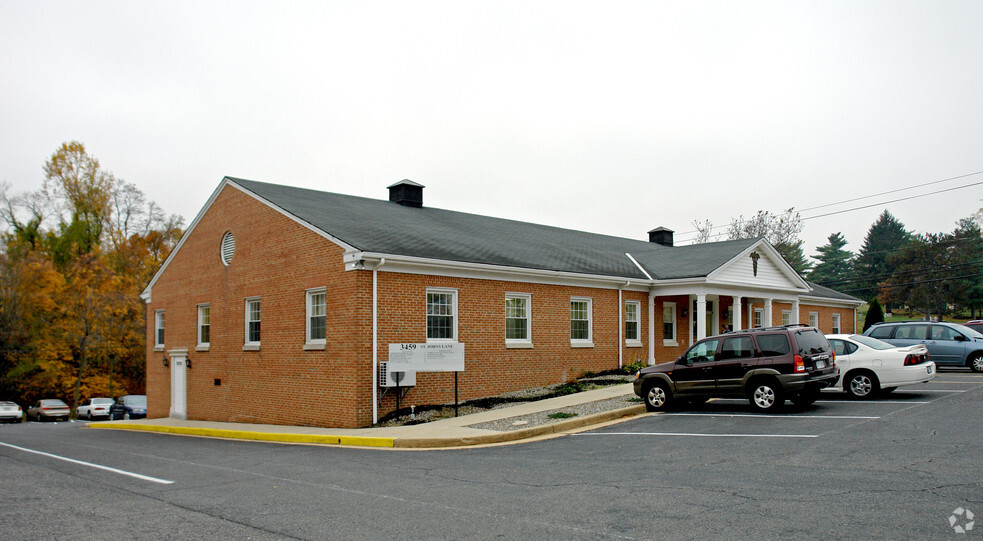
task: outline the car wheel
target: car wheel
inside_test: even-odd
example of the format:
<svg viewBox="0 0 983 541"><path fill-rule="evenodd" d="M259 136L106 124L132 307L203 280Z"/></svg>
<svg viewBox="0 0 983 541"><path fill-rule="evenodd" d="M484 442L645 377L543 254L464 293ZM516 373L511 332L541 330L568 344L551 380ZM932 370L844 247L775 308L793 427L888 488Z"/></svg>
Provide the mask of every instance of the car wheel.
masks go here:
<svg viewBox="0 0 983 541"><path fill-rule="evenodd" d="M973 372L983 372L983 354L977 354L969 360L967 364L969 365Z"/></svg>
<svg viewBox="0 0 983 541"><path fill-rule="evenodd" d="M671 399L671 394L665 382L659 381L647 386L644 396L647 411L654 412L666 409Z"/></svg>
<svg viewBox="0 0 983 541"><path fill-rule="evenodd" d="M805 407L811 405L818 400L820 393L819 389L808 389L810 390L805 390L791 398L792 402L801 407Z"/></svg>
<svg viewBox="0 0 983 541"><path fill-rule="evenodd" d="M865 371L859 371L847 374L845 389L847 393L851 398L858 399L868 399L878 392L879 386L877 378L873 373Z"/></svg>
<svg viewBox="0 0 983 541"><path fill-rule="evenodd" d="M760 379L752 382L749 386L747 395L752 408L759 412L772 412L777 410L784 404L784 397L781 389L775 381L770 379Z"/></svg>

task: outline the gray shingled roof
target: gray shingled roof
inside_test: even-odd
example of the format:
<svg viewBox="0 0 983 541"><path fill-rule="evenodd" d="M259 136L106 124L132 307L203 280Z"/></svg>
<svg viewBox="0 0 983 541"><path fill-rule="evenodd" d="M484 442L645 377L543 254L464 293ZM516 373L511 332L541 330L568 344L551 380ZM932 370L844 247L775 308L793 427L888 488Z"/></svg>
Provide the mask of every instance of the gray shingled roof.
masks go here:
<svg viewBox="0 0 983 541"><path fill-rule="evenodd" d="M746 239L687 246L669 247L649 242L427 207L413 208L386 201L227 177L231 181L297 218L361 251L442 260L643 280L645 276L625 254L630 252L654 279L668 279L706 276L760 239Z"/></svg>
<svg viewBox="0 0 983 541"><path fill-rule="evenodd" d="M807 282L812 289L811 295L818 297L858 302L862 303L863 301L858 298L829 288L812 282Z"/></svg>

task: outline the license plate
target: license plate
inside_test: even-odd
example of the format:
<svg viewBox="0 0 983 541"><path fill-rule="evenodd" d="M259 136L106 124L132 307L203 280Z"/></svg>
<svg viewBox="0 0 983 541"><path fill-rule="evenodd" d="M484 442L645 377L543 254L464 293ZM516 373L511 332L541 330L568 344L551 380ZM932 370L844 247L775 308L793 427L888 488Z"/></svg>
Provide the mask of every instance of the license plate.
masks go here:
<svg viewBox="0 0 983 541"><path fill-rule="evenodd" d="M817 360L815 363L816 369L824 369L826 366L826 362L822 360Z"/></svg>
<svg viewBox="0 0 983 541"><path fill-rule="evenodd" d="M933 365L932 367L931 365L927 367L927 372L928 374L932 374L933 372Z"/></svg>

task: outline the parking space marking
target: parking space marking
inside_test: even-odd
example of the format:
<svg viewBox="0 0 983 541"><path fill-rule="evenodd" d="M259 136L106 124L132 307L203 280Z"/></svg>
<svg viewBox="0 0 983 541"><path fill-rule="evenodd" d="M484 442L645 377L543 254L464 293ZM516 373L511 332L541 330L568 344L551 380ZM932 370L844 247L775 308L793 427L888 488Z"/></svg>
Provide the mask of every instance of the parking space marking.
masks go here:
<svg viewBox="0 0 983 541"><path fill-rule="evenodd" d="M737 434L715 433L684 433L662 432L587 432L583 433L574 434L574 436L610 436L614 435L625 436L677 436L700 437L729 437L752 438L818 438L820 435L810 434Z"/></svg>
<svg viewBox="0 0 983 541"><path fill-rule="evenodd" d="M919 401L891 400L869 400L865 401L855 400L817 400L816 403L839 404L864 405L893 404L918 405L928 404L932 401Z"/></svg>
<svg viewBox="0 0 983 541"><path fill-rule="evenodd" d="M896 393L914 392L915 393L960 393L969 392L965 390L939 389L918 389L920 390L902 391L896 391Z"/></svg>
<svg viewBox="0 0 983 541"><path fill-rule="evenodd" d="M64 461L107 471L136 478L147 481L163 484L173 484L174 481L156 478L105 466L69 458L40 451L25 448L1 442L0 446L3 446L18 450Z"/></svg>
<svg viewBox="0 0 983 541"><path fill-rule="evenodd" d="M663 416L696 416L719 417L738 417L761 418L801 419L803 418L822 419L850 419L873 420L882 418L877 416L863 416L829 415L792 415L786 414L782 415L762 414L736 414L714 413L664 413Z"/></svg>

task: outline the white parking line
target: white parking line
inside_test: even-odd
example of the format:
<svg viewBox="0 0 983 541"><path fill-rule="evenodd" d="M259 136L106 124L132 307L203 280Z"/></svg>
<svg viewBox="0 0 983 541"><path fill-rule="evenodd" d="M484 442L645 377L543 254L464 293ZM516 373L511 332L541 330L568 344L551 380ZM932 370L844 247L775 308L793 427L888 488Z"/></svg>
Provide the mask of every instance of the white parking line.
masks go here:
<svg viewBox="0 0 983 541"><path fill-rule="evenodd" d="M729 437L754 438L758 437L763 438L818 438L820 435L808 434L799 434L795 435L787 434L732 434L710 433L682 433L660 432L589 432L574 434L574 436L610 436L614 435L627 436L678 436L701 437Z"/></svg>
<svg viewBox="0 0 983 541"><path fill-rule="evenodd" d="M846 404L857 405L868 405L891 404L904 404L909 405L927 404L932 403L929 401L909 401L905 400L903 401L899 400L895 401L885 400L869 400L865 401L857 400L817 400L816 403Z"/></svg>
<svg viewBox="0 0 983 541"><path fill-rule="evenodd" d="M878 416L847 416L825 415L791 415L787 414L783 415L759 414L722 414L710 413L664 413L663 416L696 416L719 417L739 417L762 418L771 418L794 419L806 418L819 419L853 419L874 420L881 418Z"/></svg>
<svg viewBox="0 0 983 541"><path fill-rule="evenodd" d="M966 390L962 390L940 389L920 389L918 390L895 391L898 393L903 393L907 392L918 393L963 393L968 391Z"/></svg>
<svg viewBox="0 0 983 541"><path fill-rule="evenodd" d="M48 457L73 463L116 473L129 476L143 480L163 484L171 484L175 481L166 480L143 475L97 464L90 463L35 450L25 448L1 442L0 445L25 452L32 453Z"/></svg>

